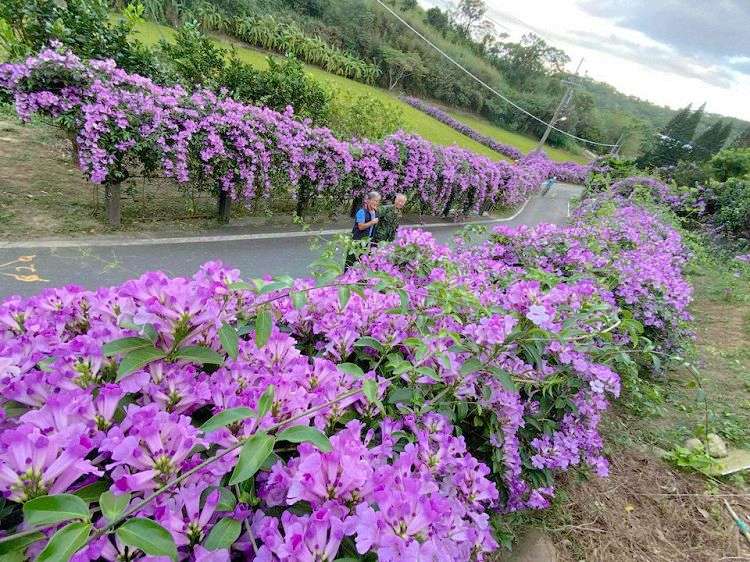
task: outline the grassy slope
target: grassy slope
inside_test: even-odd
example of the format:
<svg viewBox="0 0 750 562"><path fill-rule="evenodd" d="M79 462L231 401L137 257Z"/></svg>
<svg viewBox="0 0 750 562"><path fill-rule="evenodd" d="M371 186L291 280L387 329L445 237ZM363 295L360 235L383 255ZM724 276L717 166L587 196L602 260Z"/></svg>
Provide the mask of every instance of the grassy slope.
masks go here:
<svg viewBox="0 0 750 562"><path fill-rule="evenodd" d="M358 94L368 94L397 106L402 112L405 130L418 134L435 143L443 145L451 145L455 144L479 154L498 160L504 158L487 147L467 137L399 100L397 96L383 89L371 86L329 73L317 67L306 65L307 71L316 78L335 88L345 89L350 92ZM535 141L529 138L492 125L487 121L461 114L460 118L472 127L477 123L476 129L482 133L517 147L523 151L527 151L535 145ZM153 45L161 39L171 39L173 32L171 28L144 21L137 26L138 38L147 45ZM247 63L260 68L265 68L268 53L244 46L233 40L219 39L223 46L235 45L239 58ZM556 149L546 149L548 154L555 160L566 160L585 161L584 157Z"/></svg>
<svg viewBox="0 0 750 562"><path fill-rule="evenodd" d="M443 108L448 113L456 119L464 123L480 133L503 143L514 146L524 152L528 152L536 147L538 140L524 135L506 130L495 125L489 121L474 114L464 112L448 108ZM548 156L553 159L559 161L567 161L572 160L577 162L584 163L589 160L586 156L572 153L568 151L556 148L546 147L544 149Z"/></svg>

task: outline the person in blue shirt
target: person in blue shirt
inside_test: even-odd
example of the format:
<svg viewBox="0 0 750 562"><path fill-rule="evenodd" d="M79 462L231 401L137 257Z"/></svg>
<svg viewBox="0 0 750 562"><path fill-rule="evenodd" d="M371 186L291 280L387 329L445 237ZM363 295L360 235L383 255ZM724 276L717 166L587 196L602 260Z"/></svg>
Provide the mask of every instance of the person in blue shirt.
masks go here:
<svg viewBox="0 0 750 562"><path fill-rule="evenodd" d="M556 181L556 177L552 177L548 179L542 184L543 189L542 192L542 196L545 196L554 185L555 185Z"/></svg>
<svg viewBox="0 0 750 562"><path fill-rule="evenodd" d="M366 196L362 207L356 213L352 233L353 240L357 240L368 239L372 242L378 222L377 212L381 199L380 194L376 191L371 191ZM350 267L355 262L357 258L355 254L351 252L347 255L346 262L346 268Z"/></svg>

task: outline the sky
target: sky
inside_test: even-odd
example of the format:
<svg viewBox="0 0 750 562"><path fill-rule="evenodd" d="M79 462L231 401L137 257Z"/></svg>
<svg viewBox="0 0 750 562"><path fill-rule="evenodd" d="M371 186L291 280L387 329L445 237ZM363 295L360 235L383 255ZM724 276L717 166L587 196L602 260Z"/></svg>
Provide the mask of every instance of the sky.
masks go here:
<svg viewBox="0 0 750 562"><path fill-rule="evenodd" d="M584 58L582 71L593 79L609 83L622 92L673 108L683 107L691 102L695 108L705 101L707 111L750 120L750 0L486 0L489 8L487 16L495 25L495 31L509 33L510 39L517 40L525 33L534 32L553 46L563 49L572 59L567 68L573 72L580 59ZM420 0L426 6L438 5L445 7L449 0Z"/></svg>

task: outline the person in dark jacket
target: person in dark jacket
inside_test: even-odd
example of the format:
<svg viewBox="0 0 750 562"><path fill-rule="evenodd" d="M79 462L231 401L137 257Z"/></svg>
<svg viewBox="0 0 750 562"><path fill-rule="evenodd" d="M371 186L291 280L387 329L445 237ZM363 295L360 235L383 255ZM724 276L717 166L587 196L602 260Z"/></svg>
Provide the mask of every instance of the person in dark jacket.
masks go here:
<svg viewBox="0 0 750 562"><path fill-rule="evenodd" d="M366 196L363 206L356 212L354 223L352 230L352 240L359 240L367 239L372 242L379 219L377 215L377 211L381 200L380 194L376 191L371 191ZM345 265L346 269L352 266L357 260L357 255L350 251L347 255Z"/></svg>
<svg viewBox="0 0 750 562"><path fill-rule="evenodd" d="M395 238L403 213L403 209L407 201L406 195L398 192L395 196L393 204L384 205L378 209L379 221L375 230L374 238L376 242L392 242Z"/></svg>

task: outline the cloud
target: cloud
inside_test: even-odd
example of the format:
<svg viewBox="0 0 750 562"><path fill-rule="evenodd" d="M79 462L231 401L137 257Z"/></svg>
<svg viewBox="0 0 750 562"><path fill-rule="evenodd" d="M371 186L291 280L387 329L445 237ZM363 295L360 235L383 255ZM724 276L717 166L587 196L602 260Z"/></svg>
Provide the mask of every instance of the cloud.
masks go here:
<svg viewBox="0 0 750 562"><path fill-rule="evenodd" d="M583 47L602 52L606 52L612 55L641 64L645 67L657 71L676 74L689 78L694 78L721 88L730 88L734 83L734 76L728 69L716 64L709 65L698 59L691 57L679 56L673 50L657 46L643 44L636 41L610 34L606 35L595 32L582 30L577 33L576 43ZM739 71L741 67L732 67Z"/></svg>
<svg viewBox="0 0 750 562"><path fill-rule="evenodd" d="M677 74L683 77L697 79L714 86L726 89L734 85L734 75L729 68L714 61L707 61L703 58L680 52L676 48L648 36L637 30L633 31L614 25L604 26L602 31L597 31L595 27L576 26L575 32L568 29L553 30L543 29L528 21L524 21L509 10L498 6L492 11L500 17L490 20L496 23L500 21L521 27L538 35L554 45L574 45L598 52L605 52L613 56L636 63L646 68L660 72ZM739 73L744 71L745 64L740 64L731 68Z"/></svg>
<svg viewBox="0 0 750 562"><path fill-rule="evenodd" d="M590 14L614 21L620 26L639 31L651 38L673 47L679 52L704 59L708 58L710 63L724 62L731 57L746 56L750 51L750 3L746 0L710 0L697 2L681 0L581 0L578 5Z"/></svg>

